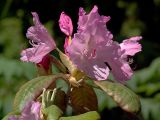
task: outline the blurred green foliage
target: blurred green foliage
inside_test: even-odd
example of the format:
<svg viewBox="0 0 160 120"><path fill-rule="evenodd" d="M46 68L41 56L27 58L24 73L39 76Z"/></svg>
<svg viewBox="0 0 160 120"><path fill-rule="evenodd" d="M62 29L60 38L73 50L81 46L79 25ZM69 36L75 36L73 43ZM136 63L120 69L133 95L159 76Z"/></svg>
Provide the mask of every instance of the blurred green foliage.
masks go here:
<svg viewBox="0 0 160 120"><path fill-rule="evenodd" d="M134 63L137 65L135 74L132 80L128 81L128 86L140 96L141 100L142 108L141 113L144 119L145 120L159 120L160 108L160 58L158 58L160 55L159 51L160 51L159 35L160 19L159 12L160 14L160 0L148 0L144 1L134 0L119 0L115 1L111 0L77 0L76 2L73 0L45 0L1 0L0 3L0 118L1 118L12 109L12 104L13 98L21 85L28 80L34 78L35 72L34 65L30 63L24 63L19 60L21 50L25 48L29 45L25 36L27 29L32 23L32 17L30 13L32 11L36 11L39 15L41 20L46 26L54 37L57 44L59 48L63 48L63 44L65 36L61 33L58 27L58 21L60 13L64 11L71 16L74 24L74 31L76 31L77 22L78 16L78 11L79 7L84 7L88 12L95 4L98 5L100 14L106 15L110 15L112 19L107 25L108 29L114 34L114 38L120 41L124 38L136 35L142 35L143 39L141 42L143 47L143 51L134 58ZM99 97L100 112L107 107L111 109L117 105L112 102L110 98L106 98L101 91L97 90L96 92Z"/></svg>
<svg viewBox="0 0 160 120"><path fill-rule="evenodd" d="M145 120L149 119L154 120L159 120L160 108L160 57L153 61L149 67L139 70L134 75L132 80L128 81L128 85L138 94L140 95L142 107L141 111L145 119Z"/></svg>
<svg viewBox="0 0 160 120"><path fill-rule="evenodd" d="M21 19L11 17L3 19L0 22L0 40L1 50L1 54L4 54L2 55L8 58L16 58L20 52L20 51L22 48L21 44L22 46L24 43L24 47L26 46L24 40L24 38L22 34L22 23Z"/></svg>
<svg viewBox="0 0 160 120"><path fill-rule="evenodd" d="M4 116L4 114L5 114L11 111L12 107L13 97L14 99L15 94L19 88L25 81L34 77L35 70L33 65L25 63L23 63L18 60L19 54L22 48L22 44L25 48L26 44L26 42L24 42L24 38L22 32L22 20L15 17L6 17L8 18L1 19L0 24L0 92L0 112L1 110L0 118Z"/></svg>

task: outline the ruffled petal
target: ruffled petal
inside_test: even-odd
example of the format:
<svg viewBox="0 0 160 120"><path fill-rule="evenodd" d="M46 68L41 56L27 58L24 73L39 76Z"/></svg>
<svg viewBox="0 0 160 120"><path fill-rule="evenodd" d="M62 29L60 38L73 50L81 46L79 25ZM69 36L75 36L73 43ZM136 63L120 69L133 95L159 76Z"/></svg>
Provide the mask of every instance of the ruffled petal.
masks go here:
<svg viewBox="0 0 160 120"><path fill-rule="evenodd" d="M26 49L21 52L21 58L19 58L23 61L28 62L40 63L42 60L44 56L48 54L48 51L50 51L50 49L47 45L46 47L46 44L40 44L42 45L37 45L32 48L30 48Z"/></svg>
<svg viewBox="0 0 160 120"><path fill-rule="evenodd" d="M123 41L120 45L121 46L121 50L126 52L124 52L124 55L128 55L133 56L138 52L140 52L142 48L141 44L140 44L137 42L143 38L140 36L134 36L136 37L132 37L128 39L124 40Z"/></svg>

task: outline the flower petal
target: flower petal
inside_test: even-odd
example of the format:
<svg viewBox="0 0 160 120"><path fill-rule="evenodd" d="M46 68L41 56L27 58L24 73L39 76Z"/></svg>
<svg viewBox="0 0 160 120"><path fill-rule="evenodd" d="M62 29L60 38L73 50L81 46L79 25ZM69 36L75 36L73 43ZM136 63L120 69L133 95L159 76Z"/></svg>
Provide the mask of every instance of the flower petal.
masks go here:
<svg viewBox="0 0 160 120"><path fill-rule="evenodd" d="M121 47L122 52L124 49L125 53L123 54L133 56L138 52L140 52L142 47L140 46L142 45L137 42L143 38L140 36L134 36L136 37L132 37L128 39L124 40L123 41L120 45Z"/></svg>
<svg viewBox="0 0 160 120"><path fill-rule="evenodd" d="M32 62L37 63L41 62L44 56L47 55L50 50L51 49L47 46L45 45L47 44L40 44L42 45L37 45L32 48L29 48L22 51L21 54L22 57L20 59L23 61L28 62Z"/></svg>

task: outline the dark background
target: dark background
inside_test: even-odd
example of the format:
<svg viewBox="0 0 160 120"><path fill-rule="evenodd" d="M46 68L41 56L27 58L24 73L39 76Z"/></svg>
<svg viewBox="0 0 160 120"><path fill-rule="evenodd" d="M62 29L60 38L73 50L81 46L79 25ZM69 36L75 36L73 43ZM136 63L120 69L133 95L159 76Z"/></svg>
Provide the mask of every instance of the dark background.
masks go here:
<svg viewBox="0 0 160 120"><path fill-rule="evenodd" d="M160 43L160 29L160 0L1 0L0 3L0 118L10 111L12 109L11 105L15 94L19 87L26 81L34 77L34 73L35 71L31 63L23 63L19 61L20 53L22 49L29 46L28 41L25 36L26 31L32 24L32 19L31 12L36 11L39 15L41 21L49 30L53 36L59 48L63 49L63 45L65 37L59 28L58 22L60 14L63 11L71 17L73 22L74 28L75 33L77 28L78 13L79 7L83 7L89 12L94 5L97 5L99 9L99 13L102 15L111 16L111 19L107 25L108 29L113 33L115 40L120 42L124 39L133 36L139 35L143 36L143 40L141 42L143 49L143 51L134 57L134 63L131 65L136 72L134 78L128 82L128 86L133 90L140 96L142 104L142 109L140 114L139 112L140 119L149 120L159 120L160 110ZM132 115L125 112L113 105L109 102L105 103L102 96L98 96L102 99L100 110L103 118L105 119L105 116L108 120L127 119L134 117L127 117ZM119 118L114 118L117 116Z"/></svg>

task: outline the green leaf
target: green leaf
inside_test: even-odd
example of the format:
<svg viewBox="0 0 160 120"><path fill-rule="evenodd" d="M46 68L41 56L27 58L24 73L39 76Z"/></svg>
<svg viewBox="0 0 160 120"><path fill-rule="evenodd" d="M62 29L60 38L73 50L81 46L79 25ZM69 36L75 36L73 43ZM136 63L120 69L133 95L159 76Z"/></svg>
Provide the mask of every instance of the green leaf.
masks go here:
<svg viewBox="0 0 160 120"><path fill-rule="evenodd" d="M88 85L84 83L82 83L81 86L77 87L73 87L71 88L70 97L71 105L76 113L82 113L90 111L94 111L98 109L98 104L97 97L93 89L93 88Z"/></svg>
<svg viewBox="0 0 160 120"><path fill-rule="evenodd" d="M43 111L45 120L59 120L59 117L64 113L61 111L62 110L57 107L58 106L53 105L51 106L50 106L44 109Z"/></svg>
<svg viewBox="0 0 160 120"><path fill-rule="evenodd" d="M119 106L124 110L130 112L138 112L140 109L140 101L138 96L132 91L123 85L119 83L117 83L106 81L95 81L96 86L97 85L110 96L111 96L116 103L118 103Z"/></svg>
<svg viewBox="0 0 160 120"><path fill-rule="evenodd" d="M29 81L21 87L19 91L17 93L14 100L14 109L17 109L21 111L26 104L31 101L34 100L42 93L43 89L44 88L48 89L46 88L50 87L50 85L54 84L56 80L61 78L64 79L65 79L65 78L64 74L55 74L57 75L44 76L38 77L34 79Z"/></svg>
<svg viewBox="0 0 160 120"><path fill-rule="evenodd" d="M74 116L68 117L60 117L60 119L58 120L100 120L100 116L96 111L92 111L90 112L89 112L82 114Z"/></svg>

